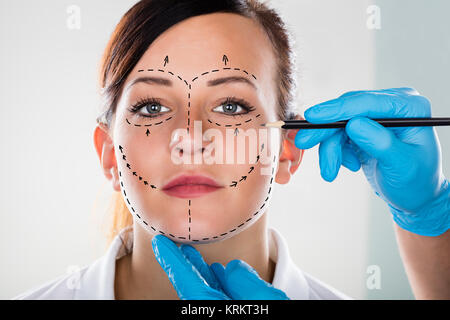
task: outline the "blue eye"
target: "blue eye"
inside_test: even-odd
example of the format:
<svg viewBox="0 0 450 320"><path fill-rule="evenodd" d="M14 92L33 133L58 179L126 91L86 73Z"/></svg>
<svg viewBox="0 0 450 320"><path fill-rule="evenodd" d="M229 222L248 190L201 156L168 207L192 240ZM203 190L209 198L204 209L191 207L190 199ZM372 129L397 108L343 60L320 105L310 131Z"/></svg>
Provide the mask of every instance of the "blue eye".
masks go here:
<svg viewBox="0 0 450 320"><path fill-rule="evenodd" d="M160 100L156 98L145 98L140 100L135 104L130 107L129 111L134 114L140 117L149 118L155 118L160 116L163 114L171 111L170 109L162 105ZM236 116L250 113L252 111L256 109L244 100L232 97L228 97L218 106L213 109L214 112L221 113L227 115ZM142 110L143 112L139 112Z"/></svg>
<svg viewBox="0 0 450 320"><path fill-rule="evenodd" d="M221 105L214 108L213 111L216 112L228 115L235 116L239 115L246 114L254 110L255 108L250 106L245 100L241 99L237 99L232 97L227 97L226 100L221 103Z"/></svg>
<svg viewBox="0 0 450 320"><path fill-rule="evenodd" d="M139 101L130 108L129 111L135 114L140 117L150 118L154 118L159 117L162 113L166 113L171 110L170 109L164 106L162 106L160 100L155 98L146 98ZM148 113L139 113L140 110L144 110Z"/></svg>

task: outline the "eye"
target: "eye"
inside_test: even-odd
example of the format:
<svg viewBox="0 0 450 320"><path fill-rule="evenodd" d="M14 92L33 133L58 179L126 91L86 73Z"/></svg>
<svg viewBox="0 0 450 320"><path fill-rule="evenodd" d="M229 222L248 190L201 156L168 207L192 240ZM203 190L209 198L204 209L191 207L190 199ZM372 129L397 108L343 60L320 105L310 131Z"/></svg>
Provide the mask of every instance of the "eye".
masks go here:
<svg viewBox="0 0 450 320"><path fill-rule="evenodd" d="M170 111L170 109L162 105L159 99L153 98L146 98L144 99L139 101L130 108L129 111L135 114L140 117L153 118L160 116L162 113L166 113ZM144 111L142 112L144 113L139 113L140 110Z"/></svg>
<svg viewBox="0 0 450 320"><path fill-rule="evenodd" d="M215 112L222 113L228 115L235 116L239 115L246 114L254 110L255 108L250 106L245 100L241 99L237 99L232 97L228 97L225 101L222 102L220 106L214 108L213 111Z"/></svg>

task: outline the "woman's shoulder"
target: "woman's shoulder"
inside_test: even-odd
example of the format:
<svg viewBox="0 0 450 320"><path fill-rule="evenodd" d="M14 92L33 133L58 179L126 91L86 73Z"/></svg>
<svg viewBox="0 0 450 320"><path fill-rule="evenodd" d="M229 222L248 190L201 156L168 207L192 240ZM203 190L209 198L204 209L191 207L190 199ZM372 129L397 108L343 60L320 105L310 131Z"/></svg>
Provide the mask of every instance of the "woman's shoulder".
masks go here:
<svg viewBox="0 0 450 320"><path fill-rule="evenodd" d="M81 289L81 280L83 276L89 267L90 266L85 266L85 267L72 273L68 274L64 274L44 283L31 288L20 294L12 298L12 300L70 300L75 299L76 291Z"/></svg>
<svg viewBox="0 0 450 320"><path fill-rule="evenodd" d="M62 275L41 285L28 290L12 299L24 299L34 300L41 299L50 300L54 299L61 300L69 300L73 299L92 300L102 299L107 300L114 300L114 294L115 266L116 259L126 253L120 233L113 240L105 254L90 264L80 268L76 268L69 274ZM127 232L130 230L125 230L122 232Z"/></svg>
<svg viewBox="0 0 450 320"><path fill-rule="evenodd" d="M47 300L98 300L96 299L110 300L114 299L115 264L117 259L126 254L129 249L130 241L125 247L122 237L125 232L132 232L132 228L125 228L117 235L110 244L105 254L90 264L80 268L76 268L69 274L62 275L41 285L28 290L11 299L36 300L40 299Z"/></svg>
<svg viewBox="0 0 450 320"><path fill-rule="evenodd" d="M309 299L312 300L352 300L354 299L341 292L335 288L325 283L313 276L309 274L304 271L302 271L304 275L310 289L310 295Z"/></svg>

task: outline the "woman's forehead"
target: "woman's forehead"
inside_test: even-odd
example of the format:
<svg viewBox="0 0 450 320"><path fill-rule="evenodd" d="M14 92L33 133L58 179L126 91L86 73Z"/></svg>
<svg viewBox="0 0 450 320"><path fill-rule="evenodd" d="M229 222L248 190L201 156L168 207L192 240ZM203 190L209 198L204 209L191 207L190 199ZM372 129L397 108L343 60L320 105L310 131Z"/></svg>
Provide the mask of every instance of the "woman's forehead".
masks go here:
<svg viewBox="0 0 450 320"><path fill-rule="evenodd" d="M175 25L164 32L152 43L137 64L132 72L135 76L138 71L147 68L169 68L173 70L187 78L192 79L198 74L221 67L233 67L243 69L263 80L266 75L271 79L275 64L275 59L269 39L262 28L254 20L234 14L224 13L214 13L190 18Z"/></svg>

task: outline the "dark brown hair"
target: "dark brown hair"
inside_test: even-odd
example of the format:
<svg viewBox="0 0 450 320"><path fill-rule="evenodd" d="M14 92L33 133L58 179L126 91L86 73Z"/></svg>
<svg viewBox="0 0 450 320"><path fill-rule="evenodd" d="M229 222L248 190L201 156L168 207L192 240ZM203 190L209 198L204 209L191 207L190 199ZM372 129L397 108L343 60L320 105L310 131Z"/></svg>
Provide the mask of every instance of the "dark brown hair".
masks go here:
<svg viewBox="0 0 450 320"><path fill-rule="evenodd" d="M125 80L151 44L155 39L172 26L188 18L211 13L224 12L236 14L256 20L267 34L270 40L277 59L277 98L278 106L277 115L279 119L293 119L298 113L295 103L296 73L295 55L293 51L292 37L278 13L264 3L254 0L142 0L137 3L124 15L114 31L106 48L100 64L100 81L101 93L103 100L102 113L96 120L110 127L112 118L116 110L117 104L120 98ZM119 192L113 202L112 229L109 237L110 241L122 228L132 224L132 219Z"/></svg>

